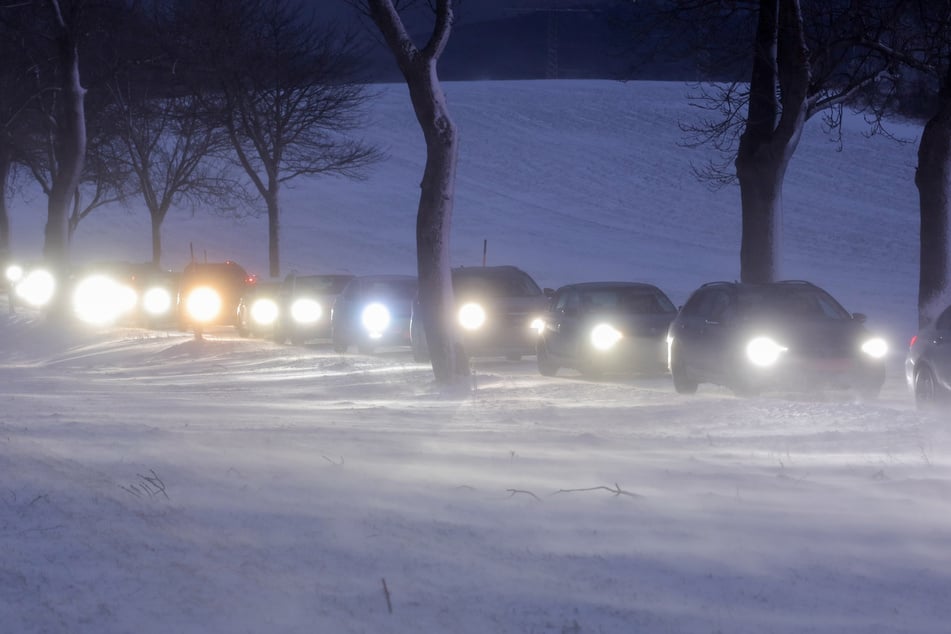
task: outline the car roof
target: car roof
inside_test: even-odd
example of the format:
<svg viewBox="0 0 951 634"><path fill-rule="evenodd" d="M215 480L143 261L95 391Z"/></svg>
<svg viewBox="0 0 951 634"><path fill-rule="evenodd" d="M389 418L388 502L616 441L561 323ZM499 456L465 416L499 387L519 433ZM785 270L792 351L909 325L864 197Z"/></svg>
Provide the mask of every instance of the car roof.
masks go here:
<svg viewBox="0 0 951 634"><path fill-rule="evenodd" d="M803 280L779 280L779 281L759 283L749 283L737 281L730 282L728 281L716 281L703 284L700 288L707 288L719 286L726 286L738 289L749 289L753 290L763 288L791 288L798 287L820 289L817 285L811 282Z"/></svg>
<svg viewBox="0 0 951 634"><path fill-rule="evenodd" d="M631 282L621 281L617 282L605 281L594 281L592 282L583 282L568 284L559 288L556 292L561 292L568 289L585 290L631 289L660 290L657 286L649 283L639 282Z"/></svg>
<svg viewBox="0 0 951 634"><path fill-rule="evenodd" d="M526 272L514 265L496 265L492 266L461 266L452 268L452 273L454 274L463 272L468 273L479 273L492 274L518 272L519 273L524 273Z"/></svg>
<svg viewBox="0 0 951 634"><path fill-rule="evenodd" d="M357 276L354 280L365 281L417 281L417 277L412 275L384 274L377 274L375 275L365 275Z"/></svg>

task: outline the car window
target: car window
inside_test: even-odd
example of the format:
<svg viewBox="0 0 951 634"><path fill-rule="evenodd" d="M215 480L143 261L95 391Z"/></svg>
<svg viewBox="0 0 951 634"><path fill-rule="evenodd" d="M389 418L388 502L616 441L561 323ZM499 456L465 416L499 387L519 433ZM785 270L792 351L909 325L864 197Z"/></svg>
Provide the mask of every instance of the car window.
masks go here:
<svg viewBox="0 0 951 634"><path fill-rule="evenodd" d="M568 298L571 293L570 291L565 291L560 293L554 298L553 303L553 310L556 312L563 312L566 305L568 301Z"/></svg>
<svg viewBox="0 0 951 634"><path fill-rule="evenodd" d="M683 316L696 317L700 315L701 307L705 302L709 295L709 291L703 290L694 293L689 297L687 302L683 307Z"/></svg>
<svg viewBox="0 0 951 634"><path fill-rule="evenodd" d="M708 321L715 322L721 321L724 317L725 312L730 303L730 297L728 293L721 289L712 289L702 294L695 309L695 315Z"/></svg>
<svg viewBox="0 0 951 634"><path fill-rule="evenodd" d="M587 311L608 311L629 314L661 314L675 312L675 308L668 298L651 289L631 288L624 288L620 289L602 289L583 291L582 296L582 303Z"/></svg>
<svg viewBox="0 0 951 634"><path fill-rule="evenodd" d="M304 277L297 277L294 282L294 286L299 290L305 290L317 293L326 294L339 294L346 286L351 278L340 276L308 276Z"/></svg>
<svg viewBox="0 0 951 634"><path fill-rule="evenodd" d="M938 330L951 331L951 306L949 306L939 317L937 321L936 327Z"/></svg>
<svg viewBox="0 0 951 634"><path fill-rule="evenodd" d="M388 280L386 281L371 281L365 285L364 294L370 296L403 299L414 299L417 292L417 282L409 280L405 281L399 280L396 281Z"/></svg>

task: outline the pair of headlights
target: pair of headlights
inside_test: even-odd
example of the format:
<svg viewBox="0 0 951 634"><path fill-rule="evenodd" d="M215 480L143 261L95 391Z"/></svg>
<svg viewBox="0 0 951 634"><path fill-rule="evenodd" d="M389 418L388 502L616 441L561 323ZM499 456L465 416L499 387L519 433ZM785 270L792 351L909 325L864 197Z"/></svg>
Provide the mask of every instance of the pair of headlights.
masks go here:
<svg viewBox="0 0 951 634"><path fill-rule="evenodd" d="M745 349L746 357L753 365L764 368L774 366L789 349L769 337L760 336L750 340ZM886 341L879 337L871 337L862 342L860 349L862 353L873 359L880 359L886 356L888 352L888 346Z"/></svg>
<svg viewBox="0 0 951 634"><path fill-rule="evenodd" d="M294 301L290 307L290 316L295 323L302 325L309 325L317 322L323 317L323 309L320 303L315 300L307 298L302 298ZM270 298L258 298L251 304L251 317L254 322L263 326L271 326L277 321L280 315L280 309L278 303Z"/></svg>
<svg viewBox="0 0 951 634"><path fill-rule="evenodd" d="M12 286L17 297L29 305L38 308L47 305L52 299L56 290L56 280L52 273L45 269L38 268L27 271L17 264L7 266L5 270L5 277Z"/></svg>
<svg viewBox="0 0 951 634"><path fill-rule="evenodd" d="M141 301L141 308L148 316L157 317L169 314L172 308L172 295L169 289L162 286L154 286L147 288L140 298L138 293L132 286L122 283L107 275L95 274L84 278L76 285L72 298L74 312L81 321L94 325L105 325L113 323L134 311Z"/></svg>

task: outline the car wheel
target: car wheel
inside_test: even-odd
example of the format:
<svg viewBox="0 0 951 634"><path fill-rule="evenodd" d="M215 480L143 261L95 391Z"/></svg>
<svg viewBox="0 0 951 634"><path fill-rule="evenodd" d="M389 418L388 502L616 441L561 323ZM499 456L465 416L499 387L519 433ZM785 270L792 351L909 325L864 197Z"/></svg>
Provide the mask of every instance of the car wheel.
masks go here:
<svg viewBox="0 0 951 634"><path fill-rule="evenodd" d="M698 387L698 382L692 379L687 375L683 360L679 356L672 353L672 357L670 370L675 391L680 394L696 394Z"/></svg>
<svg viewBox="0 0 951 634"><path fill-rule="evenodd" d="M939 401L940 393L934 373L928 366L922 366L915 375L914 389L914 393L916 404L919 409L929 409L935 407Z"/></svg>
<svg viewBox="0 0 951 634"><path fill-rule="evenodd" d="M552 360L544 342L540 341L537 346L536 358L539 372L544 376L555 376L559 370L559 366Z"/></svg>

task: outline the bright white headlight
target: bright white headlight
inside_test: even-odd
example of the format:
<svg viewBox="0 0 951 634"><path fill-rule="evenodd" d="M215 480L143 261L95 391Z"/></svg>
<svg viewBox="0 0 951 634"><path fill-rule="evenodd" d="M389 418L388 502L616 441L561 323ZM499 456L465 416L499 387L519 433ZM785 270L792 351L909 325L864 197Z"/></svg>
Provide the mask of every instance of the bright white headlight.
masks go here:
<svg viewBox="0 0 951 634"><path fill-rule="evenodd" d="M251 310L251 318L255 323L266 326L272 325L277 320L279 313L279 308L276 302L269 298L258 298L252 303Z"/></svg>
<svg viewBox="0 0 951 634"><path fill-rule="evenodd" d="M768 367L776 363L780 357L782 353L788 350L770 338L766 337L758 337L753 339L747 344L746 351L747 358L755 365L762 367Z"/></svg>
<svg viewBox="0 0 951 634"><path fill-rule="evenodd" d="M367 306L363 311L361 319L363 325L369 333L371 337L379 337L386 329L390 323L391 317L389 309L385 306L379 303L374 303Z"/></svg>
<svg viewBox="0 0 951 634"><path fill-rule="evenodd" d="M146 313L153 316L157 316L165 314L171 310L172 304L172 299L171 294L167 289L160 287L154 287L147 290L142 298L142 306Z"/></svg>
<svg viewBox="0 0 951 634"><path fill-rule="evenodd" d="M596 349L604 351L611 348L623 337L622 333L609 324L599 324L592 329L590 336L590 340L592 344Z"/></svg>
<svg viewBox="0 0 951 634"><path fill-rule="evenodd" d="M136 293L131 287L119 283L109 276L96 274L85 278L76 286L73 295L73 308L78 318L87 323L95 325L104 325L114 322L127 312L134 308L136 301Z"/></svg>
<svg viewBox="0 0 951 634"><path fill-rule="evenodd" d="M472 331L481 328L484 324L486 320L486 314L482 306L473 302L469 302L460 307L458 314L458 319L460 324L464 329Z"/></svg>
<svg viewBox="0 0 951 634"><path fill-rule="evenodd" d="M875 337L867 340L862 344L861 349L864 353L876 359L883 358L888 352L888 347L887 343L883 338Z"/></svg>
<svg viewBox="0 0 951 634"><path fill-rule="evenodd" d="M50 302L54 294L56 286L55 278L49 271L42 269L37 269L30 272L17 284L15 289L17 296L32 306L39 307L43 306Z"/></svg>
<svg viewBox="0 0 951 634"><path fill-rule="evenodd" d="M291 315L294 321L301 324L311 324L320 320L322 316L323 312L321 305L315 300L307 298L302 298L294 301L291 307Z"/></svg>
<svg viewBox="0 0 951 634"><path fill-rule="evenodd" d="M15 264L11 264L5 268L5 278L10 282L15 284L21 280L23 276L23 270L21 266Z"/></svg>
<svg viewBox="0 0 951 634"><path fill-rule="evenodd" d="M536 318L531 321L530 326L531 329L535 330L538 335L541 335L544 331L545 327L545 323L543 319L539 318Z"/></svg>
<svg viewBox="0 0 951 634"><path fill-rule="evenodd" d="M222 305L222 301L218 292L210 287L198 287L191 291L187 297L185 306L188 313L194 320L201 322L208 322L214 320L220 312Z"/></svg>

